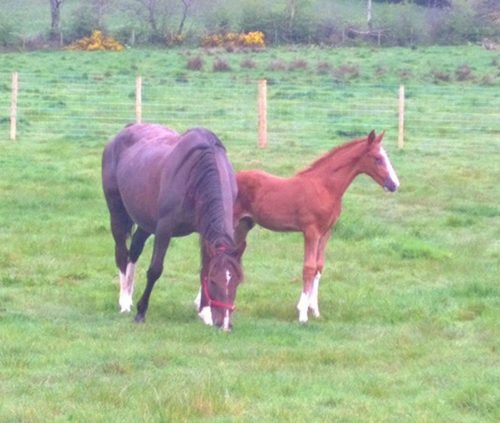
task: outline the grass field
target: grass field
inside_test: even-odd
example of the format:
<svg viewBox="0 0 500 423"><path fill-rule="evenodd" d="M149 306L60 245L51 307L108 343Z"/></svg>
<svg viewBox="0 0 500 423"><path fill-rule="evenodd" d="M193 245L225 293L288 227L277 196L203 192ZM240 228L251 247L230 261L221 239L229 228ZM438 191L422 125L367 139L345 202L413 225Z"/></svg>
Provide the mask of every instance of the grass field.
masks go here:
<svg viewBox="0 0 500 423"><path fill-rule="evenodd" d="M407 51L355 49L330 51L331 60L359 65L360 77L342 84L344 94L378 84L399 84L403 69L410 89L406 149L395 150L395 127L387 127L387 148L403 185L397 194L387 194L366 177L357 179L345 196L344 211L327 251L327 263L320 291L321 318L300 326L295 308L301 288L302 240L298 234L278 234L256 228L251 234L244 261L246 277L238 292L234 331L229 335L201 325L192 304L197 288L199 257L197 236L174 240L166 256L165 271L154 290L145 326L132 323L132 316L119 314L117 277L107 214L100 186L100 156L104 142L114 133L97 118L92 126L82 125L69 100L58 103L69 85L49 99L54 109L21 114L19 141L8 141L7 121L2 115L0 149L0 422L122 422L126 421L167 422L493 422L500 421L499 319L500 207L500 130L498 124L498 56L476 48ZM328 77L309 70L269 72L268 63L275 59L289 62L298 56L312 63L324 60L319 50L269 51L256 56L257 69L239 69L240 57L227 55L234 63L232 72L187 72L180 52L130 50L124 56L78 54L66 52L0 55L1 71L16 70L51 80L58 75L69 81L96 74L132 74L147 70L155 82L167 84L180 75L204 87L203 99L190 92L194 102L212 101L215 108L225 101L218 84L262 77L287 80L313 93ZM223 137L237 170L254 165L287 176L350 136L329 126L307 127L307 103L317 101L313 94L301 98L302 110L287 105L290 98L271 98L283 111L272 116L281 135L270 133L271 144L266 150L255 150L255 133L233 141L232 122L226 113L214 113L210 120ZM453 104L437 94L429 103L417 103L420 90L431 91L444 85L458 93ZM148 243L138 269L136 300L142 291L151 248ZM466 63L473 67L474 80L458 81L455 71ZM452 108L457 118L453 122L427 118ZM305 144L295 140L303 125L313 134ZM10 87L3 85L0 109L7 109ZM28 99L44 103L46 94L41 87ZM81 101L97 102L109 94L103 93ZM436 78L433 69L447 73L452 78ZM354 125L357 109L350 109ZM367 125L377 124L376 113ZM155 101L165 101L157 91ZM382 63L386 72L375 72ZM366 128L360 123L353 132Z"/></svg>

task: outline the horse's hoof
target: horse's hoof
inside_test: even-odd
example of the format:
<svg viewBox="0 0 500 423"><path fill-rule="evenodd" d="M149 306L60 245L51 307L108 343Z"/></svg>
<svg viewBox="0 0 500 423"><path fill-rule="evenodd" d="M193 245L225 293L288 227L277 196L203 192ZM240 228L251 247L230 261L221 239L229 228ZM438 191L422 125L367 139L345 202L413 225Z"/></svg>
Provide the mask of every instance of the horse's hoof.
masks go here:
<svg viewBox="0 0 500 423"><path fill-rule="evenodd" d="M135 319L134 320L135 322L141 324L145 322L145 317L142 315L138 315L140 314L136 315Z"/></svg>

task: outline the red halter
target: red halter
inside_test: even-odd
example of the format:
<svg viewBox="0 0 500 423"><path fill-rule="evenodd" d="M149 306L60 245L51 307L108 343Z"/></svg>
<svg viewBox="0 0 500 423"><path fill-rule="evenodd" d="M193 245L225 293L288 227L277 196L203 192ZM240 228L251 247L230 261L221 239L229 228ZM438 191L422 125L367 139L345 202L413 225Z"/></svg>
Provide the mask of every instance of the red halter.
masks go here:
<svg viewBox="0 0 500 423"><path fill-rule="evenodd" d="M229 311L234 311L236 308L234 304L227 304L217 300L212 299L210 296L208 288L208 278L204 276L202 284L204 293L206 298L208 302L208 306L213 307L221 308L231 310Z"/></svg>

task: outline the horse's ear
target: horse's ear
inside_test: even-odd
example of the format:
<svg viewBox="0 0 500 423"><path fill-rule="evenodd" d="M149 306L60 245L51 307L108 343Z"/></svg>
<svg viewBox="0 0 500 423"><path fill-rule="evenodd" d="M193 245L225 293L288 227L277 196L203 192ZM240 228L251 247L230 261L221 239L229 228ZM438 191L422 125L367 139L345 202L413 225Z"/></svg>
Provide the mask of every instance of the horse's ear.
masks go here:
<svg viewBox="0 0 500 423"><path fill-rule="evenodd" d="M367 143L371 145L374 141L376 139L376 135L374 130L372 130L369 134L367 140L369 142Z"/></svg>

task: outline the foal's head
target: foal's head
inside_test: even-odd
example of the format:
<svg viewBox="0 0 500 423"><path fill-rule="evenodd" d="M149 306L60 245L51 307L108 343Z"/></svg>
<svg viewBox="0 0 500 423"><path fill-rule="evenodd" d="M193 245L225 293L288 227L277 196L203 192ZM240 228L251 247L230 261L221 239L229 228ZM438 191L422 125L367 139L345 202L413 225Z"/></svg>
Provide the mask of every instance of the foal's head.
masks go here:
<svg viewBox="0 0 500 423"><path fill-rule="evenodd" d="M243 279L243 273L241 263L241 253L227 245L213 247L208 249L208 254L210 258L208 265L208 270L206 278L202 283L205 296L211 309L213 324L227 331L232 329L232 314L235 308L234 304L238 285Z"/></svg>
<svg viewBox="0 0 500 423"><path fill-rule="evenodd" d="M366 140L366 149L362 157L360 158L359 165L360 172L368 174L371 177L386 190L393 192L397 190L400 184L396 173L391 163L387 154L381 144L384 134L384 133L377 136L373 130L368 136Z"/></svg>

